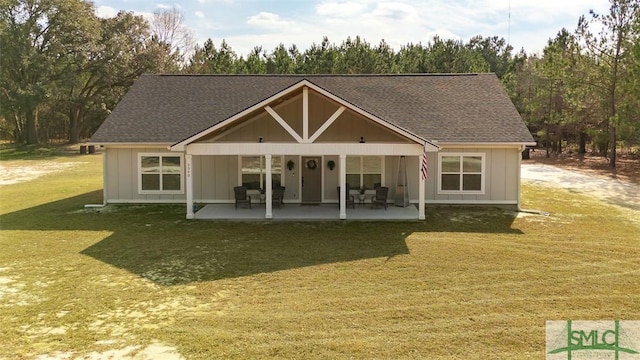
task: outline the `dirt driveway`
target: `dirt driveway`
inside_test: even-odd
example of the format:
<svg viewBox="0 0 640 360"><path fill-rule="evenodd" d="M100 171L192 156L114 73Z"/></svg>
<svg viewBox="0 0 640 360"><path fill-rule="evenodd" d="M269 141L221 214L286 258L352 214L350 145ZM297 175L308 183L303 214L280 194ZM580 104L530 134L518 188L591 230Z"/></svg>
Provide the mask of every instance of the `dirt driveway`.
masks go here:
<svg viewBox="0 0 640 360"><path fill-rule="evenodd" d="M531 182L560 187L575 192L586 194L602 200L607 203L635 211L640 211L640 185L633 184L616 179L604 176L589 174L589 175L575 171L563 169L555 166L539 163L523 163L521 167L522 180L526 182Z"/></svg>

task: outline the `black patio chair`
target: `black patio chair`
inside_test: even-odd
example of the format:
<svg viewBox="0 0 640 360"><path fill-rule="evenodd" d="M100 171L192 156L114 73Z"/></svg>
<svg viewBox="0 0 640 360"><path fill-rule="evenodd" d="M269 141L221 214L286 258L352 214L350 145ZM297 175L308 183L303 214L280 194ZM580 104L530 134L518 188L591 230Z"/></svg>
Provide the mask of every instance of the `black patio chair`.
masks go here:
<svg viewBox="0 0 640 360"><path fill-rule="evenodd" d="M385 210L387 209L387 200L389 188L387 187L379 187L375 189L376 193L371 199L371 206L372 208L382 206L384 206Z"/></svg>
<svg viewBox="0 0 640 360"><path fill-rule="evenodd" d="M278 186L273 189L272 194L272 206L278 207L279 208L285 205L283 200L286 187Z"/></svg>
<svg viewBox="0 0 640 360"><path fill-rule="evenodd" d="M239 204L248 204L250 209L251 207L251 198L247 193L247 188L243 186L236 186L235 188L234 186L235 207L237 209Z"/></svg>

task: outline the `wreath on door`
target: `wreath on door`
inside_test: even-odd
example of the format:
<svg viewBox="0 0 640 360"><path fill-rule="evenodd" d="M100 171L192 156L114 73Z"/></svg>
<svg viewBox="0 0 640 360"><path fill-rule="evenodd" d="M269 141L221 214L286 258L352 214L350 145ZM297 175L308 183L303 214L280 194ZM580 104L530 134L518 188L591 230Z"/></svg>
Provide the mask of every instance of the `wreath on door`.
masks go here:
<svg viewBox="0 0 640 360"><path fill-rule="evenodd" d="M317 163L316 161L312 159L313 160L308 160L306 164L308 169L313 170L315 170L317 167Z"/></svg>

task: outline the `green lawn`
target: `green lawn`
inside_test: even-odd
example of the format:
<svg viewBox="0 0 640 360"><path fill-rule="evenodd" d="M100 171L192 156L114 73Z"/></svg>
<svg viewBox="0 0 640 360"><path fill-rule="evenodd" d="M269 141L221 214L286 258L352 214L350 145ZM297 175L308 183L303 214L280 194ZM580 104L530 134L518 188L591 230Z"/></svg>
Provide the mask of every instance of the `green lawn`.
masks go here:
<svg viewBox="0 0 640 360"><path fill-rule="evenodd" d="M584 319L640 319L640 226L618 209L577 194L530 185L523 186L524 208L550 211L551 217L535 215L517 217L496 209L427 208L427 221L408 223L326 222L293 223L289 222L212 222L184 220L184 206L111 206L101 210L84 210L84 203L102 203L100 155L67 155L46 157L47 162L70 164L67 168L26 182L0 187L0 359L49 357L70 358L141 352L150 345L163 346L188 359L233 358L364 358L497 359L544 358L545 320ZM0 162L4 166L18 166L30 161L11 159Z"/></svg>

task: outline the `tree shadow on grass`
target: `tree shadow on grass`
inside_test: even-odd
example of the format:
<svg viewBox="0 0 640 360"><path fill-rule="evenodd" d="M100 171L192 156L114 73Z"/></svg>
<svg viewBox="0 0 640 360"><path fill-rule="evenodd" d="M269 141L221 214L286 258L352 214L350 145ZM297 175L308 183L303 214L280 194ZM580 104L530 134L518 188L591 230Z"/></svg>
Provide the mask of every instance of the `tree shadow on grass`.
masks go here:
<svg viewBox="0 0 640 360"><path fill-rule="evenodd" d="M0 225L3 230L90 231L108 231L112 234L81 251L82 254L166 286L238 277L318 265L397 256L410 254L405 240L412 234L417 233L458 232L522 234L520 230L512 228L514 216L499 209L481 208L432 208L425 222L348 222L343 221L323 222L220 222L185 220L183 205L110 206L100 209L83 209L83 204L94 202L101 197L101 192L94 192L18 211L0 216Z"/></svg>

